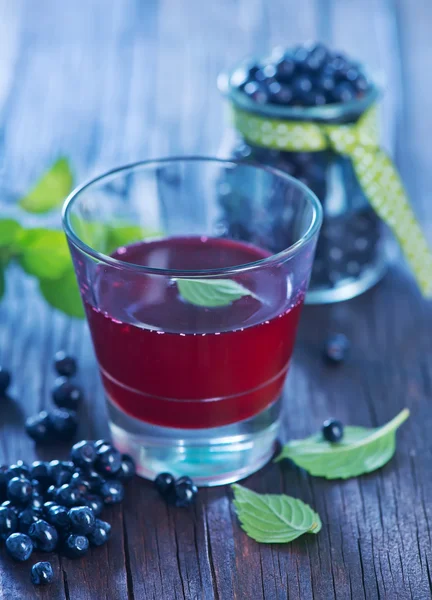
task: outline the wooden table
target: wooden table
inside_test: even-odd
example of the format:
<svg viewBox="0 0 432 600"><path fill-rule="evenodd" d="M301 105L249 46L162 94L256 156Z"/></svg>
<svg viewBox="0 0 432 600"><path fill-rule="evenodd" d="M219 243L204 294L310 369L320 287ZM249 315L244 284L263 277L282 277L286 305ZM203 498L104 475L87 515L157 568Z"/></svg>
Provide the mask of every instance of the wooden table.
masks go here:
<svg viewBox="0 0 432 600"><path fill-rule="evenodd" d="M261 599L426 599L431 597L432 457L432 334L431 305L422 300L404 266L394 266L382 284L357 300L333 306L305 309L286 392L285 437L301 437L318 429L324 418L334 414L347 423L371 426L382 424L407 405L413 416L398 434L397 456L384 468L373 474L344 482L330 482L309 476L289 464L271 464L244 482L257 491L285 492L311 503L322 516L324 527L318 536L306 536L289 545L258 545L240 530L233 510L229 486L201 491L195 508L186 511L167 507L157 496L150 483L138 479L131 484L124 504L109 511L114 534L111 543L76 562L51 556L56 582L46 590L35 590L29 580L29 565L12 563L0 550L0 599L39 598L81 600ZM386 144L391 144L419 216L432 237L431 203L432 127L430 96L432 4L427 0L248 0L205 2L194 0L77 0L68 3L57 0L0 0L0 136L2 213L13 212L16 200L59 153L70 157L80 181L111 166L142 158L181 153L215 153L219 148L223 107L214 83L218 72L246 54L263 52L278 42L287 45L317 37L349 52L386 73L388 80L384 108ZM51 364L54 352L63 347L78 357L87 401L82 411L80 437L99 437L107 433L103 395L86 324L66 318L46 305L38 295L35 281L10 268L7 278L7 294L0 304L0 362L14 371L13 401L0 405L0 463L53 457L52 452L38 453L23 432L24 417L50 404L50 390L54 377ZM329 331L344 331L353 344L350 361L339 369L329 369L321 361L321 344Z"/></svg>

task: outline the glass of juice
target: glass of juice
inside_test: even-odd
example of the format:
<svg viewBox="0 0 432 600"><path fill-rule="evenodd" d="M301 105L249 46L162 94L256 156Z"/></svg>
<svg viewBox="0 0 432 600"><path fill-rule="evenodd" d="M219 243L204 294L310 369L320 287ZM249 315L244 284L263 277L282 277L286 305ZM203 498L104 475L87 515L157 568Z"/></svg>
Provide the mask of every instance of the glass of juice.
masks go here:
<svg viewBox="0 0 432 600"><path fill-rule="evenodd" d="M306 186L284 173L270 168L210 158L190 157L141 162L110 171L75 190L66 201L63 219L106 395L108 417L114 445L135 458L139 474L151 479L163 471L192 477L198 485L216 485L238 480L260 468L273 455L281 417L282 393L294 345L297 326L309 280L315 247L322 218L320 203ZM276 254L272 253L270 208L275 201L285 206L282 216L289 241L287 248ZM228 235L220 200L224 193L231 196L234 188L238 197L238 224L233 236L232 218ZM242 241L244 218L255 223L256 240Z"/></svg>

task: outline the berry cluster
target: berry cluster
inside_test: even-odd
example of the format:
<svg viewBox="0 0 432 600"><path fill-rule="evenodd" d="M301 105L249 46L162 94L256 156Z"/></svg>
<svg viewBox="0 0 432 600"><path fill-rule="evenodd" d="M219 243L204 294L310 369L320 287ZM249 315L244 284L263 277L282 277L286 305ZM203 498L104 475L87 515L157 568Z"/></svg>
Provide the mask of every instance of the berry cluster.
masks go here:
<svg viewBox="0 0 432 600"><path fill-rule="evenodd" d="M70 441L74 436L78 426L77 411L84 397L82 389L70 379L77 373L77 364L75 359L60 350L54 357L54 367L58 375L52 391L52 400L58 408L48 411L42 411L36 415L29 417L26 422L26 431L33 440L40 444L46 444L58 441Z"/></svg>
<svg viewBox="0 0 432 600"><path fill-rule="evenodd" d="M247 96L258 104L266 104L308 107L347 102L362 97L370 88L370 84L361 66L341 53L332 52L321 43L311 45L302 45L287 51L275 50L269 59L251 65L247 70L240 68L233 75L232 82Z"/></svg>
<svg viewBox="0 0 432 600"><path fill-rule="evenodd" d="M175 479L173 475L169 473L160 473L156 478L154 482L155 487L159 493L169 504L173 504L178 507L187 507L193 503L198 492L197 487L189 477L185 476Z"/></svg>
<svg viewBox="0 0 432 600"><path fill-rule="evenodd" d="M83 440L72 446L69 461L54 460L50 462L34 461L30 467L21 461L9 466L0 466L0 539L5 541L6 548L11 557L18 561L25 561L29 559L34 549L44 552L60 551L70 558L78 558L85 555L91 546L101 546L110 538L111 525L99 518L105 505L110 505L121 502L124 497L124 483L135 475L135 464L128 455L122 455L109 443L104 440L94 442ZM36 584L48 583L54 578L50 563L42 562L34 565L32 569L32 581Z"/></svg>

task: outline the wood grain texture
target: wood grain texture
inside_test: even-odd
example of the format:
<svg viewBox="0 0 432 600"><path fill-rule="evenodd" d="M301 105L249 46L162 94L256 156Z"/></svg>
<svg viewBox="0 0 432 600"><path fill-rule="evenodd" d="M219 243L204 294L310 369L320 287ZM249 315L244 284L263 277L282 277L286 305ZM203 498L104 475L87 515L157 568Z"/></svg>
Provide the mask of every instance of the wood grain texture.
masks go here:
<svg viewBox="0 0 432 600"><path fill-rule="evenodd" d="M164 506L149 483L138 479L131 484L124 504L106 513L113 526L113 541L80 562L50 556L56 576L48 590L35 590L29 580L29 565L15 565L0 551L0 600L41 598L77 600L181 599L238 600L426 599L431 597L431 551L432 498L431 462L432 330L431 305L421 298L403 264L394 266L382 284L359 299L331 307L308 307L304 311L293 364L286 386L283 438L304 436L316 430L326 416L336 415L345 422L367 426L380 425L407 405L413 414L398 434L398 454L380 472L340 483L314 479L288 463L271 464L245 481L245 485L261 492L285 492L309 502L322 516L323 528L319 536L306 536L287 546L259 545L242 533L234 514L229 487L201 491L196 507L187 511ZM429 200L432 120L429 105L432 58L429 52L432 5L425 0L302 0L301 5L293 0L222 0L213 3L194 0L76 0L72 4L50 0L0 0L0 214L15 214L17 198L55 157L64 152L72 159L78 181L121 162L176 153L216 154L221 142L223 106L214 82L219 71L246 55L265 52L274 45L319 38L347 51L387 74L387 92L383 110L385 144L392 146L417 210L432 242L432 213ZM10 268L7 279L7 294L0 304L0 361L15 373L10 401L0 404L0 462L54 457L50 450L38 455L22 429L24 417L50 404L50 389L53 383L52 356L61 347L77 355L87 399L81 415L80 436L99 437L107 434L103 395L86 324L67 319L43 303L33 280ZM329 331L344 331L354 345L348 363L339 369L330 369L321 362L321 346Z"/></svg>

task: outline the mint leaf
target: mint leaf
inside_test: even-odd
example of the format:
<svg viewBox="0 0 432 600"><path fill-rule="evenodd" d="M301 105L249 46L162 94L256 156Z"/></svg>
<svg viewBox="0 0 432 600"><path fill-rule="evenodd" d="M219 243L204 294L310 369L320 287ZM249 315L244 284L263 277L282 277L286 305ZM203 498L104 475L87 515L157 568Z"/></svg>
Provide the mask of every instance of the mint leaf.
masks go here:
<svg viewBox="0 0 432 600"><path fill-rule="evenodd" d="M84 311L74 271L71 264L69 269L58 279L54 280L50 279L41 279L39 282L41 293L49 304L66 314L73 317L84 318Z"/></svg>
<svg viewBox="0 0 432 600"><path fill-rule="evenodd" d="M258 542L267 543L284 543L291 542L305 533L318 533L322 526L319 515L306 504L300 500L283 494L278 495L272 494L258 494L238 484L231 485L234 492L234 506L243 530L251 537Z"/></svg>
<svg viewBox="0 0 432 600"><path fill-rule="evenodd" d="M196 306L212 308L217 307L227 306L244 296L251 296L256 298L255 294L240 284L230 279L176 279L178 290L183 299Z"/></svg>
<svg viewBox="0 0 432 600"><path fill-rule="evenodd" d="M20 224L16 220L7 218L8 219L0 219L0 247L13 246L17 240L20 236L23 230Z"/></svg>
<svg viewBox="0 0 432 600"><path fill-rule="evenodd" d="M73 175L67 158L60 158L54 164L39 180L27 195L20 200L19 205L28 212L33 213L42 213L47 212L61 205L72 189L73 185Z"/></svg>
<svg viewBox="0 0 432 600"><path fill-rule="evenodd" d="M308 471L311 475L334 479L340 478L345 479L371 472L385 465L393 457L396 446L396 429L409 417L409 409L404 409L393 419L385 425L379 428L345 427L343 440L335 445L323 440L322 433L300 440L295 440L284 445L281 454L275 459L278 461L284 458L289 458L298 466Z"/></svg>
<svg viewBox="0 0 432 600"><path fill-rule="evenodd" d="M20 262L24 270L29 274L40 278L56 280L64 274L72 265L69 251L65 235L62 231L49 229L36 228L25 231L20 241L20 250L21 248Z"/></svg>
<svg viewBox="0 0 432 600"><path fill-rule="evenodd" d="M0 301L3 296L5 292L6 287L5 278L5 274L3 266L0 263Z"/></svg>

